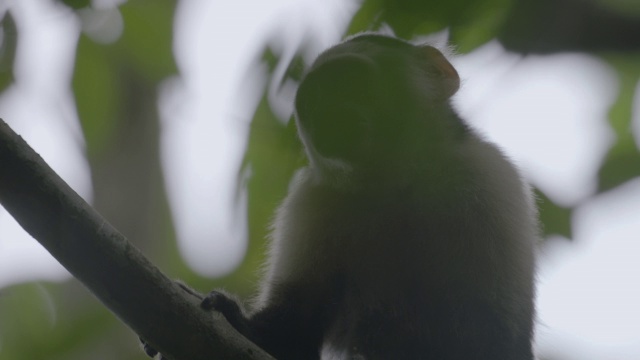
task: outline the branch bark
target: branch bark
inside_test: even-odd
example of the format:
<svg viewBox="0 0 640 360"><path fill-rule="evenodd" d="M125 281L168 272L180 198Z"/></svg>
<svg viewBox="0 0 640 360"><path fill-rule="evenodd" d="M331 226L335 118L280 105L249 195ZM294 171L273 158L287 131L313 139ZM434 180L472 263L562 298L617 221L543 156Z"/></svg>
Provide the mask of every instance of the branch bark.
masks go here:
<svg viewBox="0 0 640 360"><path fill-rule="evenodd" d="M125 323L167 358L175 360L209 360L213 358L250 360L274 359L241 335L218 312L208 312L199 307L200 300L170 280L62 180L27 143L0 118L0 203L26 231L45 247L61 264L77 278L108 308Z"/></svg>

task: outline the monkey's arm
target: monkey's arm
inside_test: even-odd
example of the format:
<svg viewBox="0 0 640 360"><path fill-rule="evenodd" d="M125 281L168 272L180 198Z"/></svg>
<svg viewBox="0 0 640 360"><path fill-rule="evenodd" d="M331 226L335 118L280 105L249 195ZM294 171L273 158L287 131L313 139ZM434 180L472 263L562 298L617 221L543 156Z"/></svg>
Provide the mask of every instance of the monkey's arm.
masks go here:
<svg viewBox="0 0 640 360"><path fill-rule="evenodd" d="M282 285L276 290L271 292L269 301L266 306L258 308L247 317L239 301L233 296L221 291L212 291L204 299L202 305L205 309L220 311L226 318L240 333L275 357L280 360L293 359L319 359L319 351L328 310L330 311L330 303L322 304L318 300L320 294L309 285L305 286Z"/></svg>

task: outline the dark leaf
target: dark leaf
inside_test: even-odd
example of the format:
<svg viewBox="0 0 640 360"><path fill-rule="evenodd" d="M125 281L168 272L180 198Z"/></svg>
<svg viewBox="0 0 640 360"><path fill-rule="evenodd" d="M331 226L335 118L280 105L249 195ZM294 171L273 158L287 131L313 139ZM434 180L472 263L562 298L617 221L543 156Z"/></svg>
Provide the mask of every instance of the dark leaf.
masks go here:
<svg viewBox="0 0 640 360"><path fill-rule="evenodd" d="M79 9L87 7L91 5L91 0L58 0L60 1L67 6L73 9Z"/></svg>
<svg viewBox="0 0 640 360"><path fill-rule="evenodd" d="M542 224L542 228L544 236L555 235L559 235L570 239L572 238L571 219L572 209L566 208L558 205L548 198L545 194L536 189L535 194L539 210L540 220Z"/></svg>
<svg viewBox="0 0 640 360"><path fill-rule="evenodd" d="M499 35L500 40L508 50L524 53L548 53L562 51L640 51L640 2L633 4L629 2L628 8L636 11L625 11L607 4L614 2L587 0L515 0L515 5Z"/></svg>
<svg viewBox="0 0 640 360"><path fill-rule="evenodd" d="M605 57L614 67L618 72L620 84L620 92L609 113L609 122L616 135L616 140L613 146L609 151L599 172L598 190L602 192L615 187L635 177L640 176L640 154L632 132L633 117L632 112L638 84L640 77L640 57L628 55L610 55Z"/></svg>
<svg viewBox="0 0 640 360"><path fill-rule="evenodd" d="M14 80L13 68L18 38L16 25L12 15L8 10L0 21L1 26L0 31L0 91L2 91L8 87Z"/></svg>

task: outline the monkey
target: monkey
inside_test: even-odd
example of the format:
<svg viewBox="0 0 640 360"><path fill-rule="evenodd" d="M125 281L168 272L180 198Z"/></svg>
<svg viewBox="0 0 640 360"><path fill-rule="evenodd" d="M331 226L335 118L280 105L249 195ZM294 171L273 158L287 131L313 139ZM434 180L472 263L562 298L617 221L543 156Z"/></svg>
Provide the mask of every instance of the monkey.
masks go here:
<svg viewBox="0 0 640 360"><path fill-rule="evenodd" d="M270 242L266 270L251 311L246 311L238 299L222 291L211 291L202 302L204 308L220 311L239 332L279 360L372 360L395 359L466 360L533 360L532 340L535 312L535 245L539 236L537 212L531 191L517 169L498 147L483 138L455 112L450 99L460 89L460 76L441 51L429 45L416 45L394 37L373 33L363 33L350 37L320 54L301 81L295 97L294 118L309 163L294 175L286 197L276 211Z"/></svg>

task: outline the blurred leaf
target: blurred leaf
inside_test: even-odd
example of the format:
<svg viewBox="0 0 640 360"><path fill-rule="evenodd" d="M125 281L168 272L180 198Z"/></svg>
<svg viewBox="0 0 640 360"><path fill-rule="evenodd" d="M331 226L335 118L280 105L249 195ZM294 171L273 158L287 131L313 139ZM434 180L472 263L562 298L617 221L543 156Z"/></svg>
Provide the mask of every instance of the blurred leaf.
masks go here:
<svg viewBox="0 0 640 360"><path fill-rule="evenodd" d="M1 25L0 34L0 92L5 89L14 81L13 66L15 59L16 50L18 38L16 25L11 12L8 11L4 13L4 17L0 21Z"/></svg>
<svg viewBox="0 0 640 360"><path fill-rule="evenodd" d="M55 341L50 334L55 322L55 310L51 303L51 295L38 284L29 284L10 287L2 291L0 298L0 340L2 344L0 358L6 358L17 359L25 355L33 359L41 359L45 356L44 351L55 345ZM29 342L29 346L24 345Z"/></svg>
<svg viewBox="0 0 640 360"><path fill-rule="evenodd" d="M58 0L67 6L73 9L79 9L87 7L91 5L91 0Z"/></svg>
<svg viewBox="0 0 640 360"><path fill-rule="evenodd" d="M571 219L572 210L568 208L562 207L556 204L551 200L542 192L536 189L535 194L539 210L540 220L543 226L542 231L546 238L550 235L559 235L570 239L572 238Z"/></svg>
<svg viewBox="0 0 640 360"><path fill-rule="evenodd" d="M618 72L620 83L620 92L609 113L609 122L616 135L616 142L609 151L599 171L599 182L598 190L602 192L613 188L635 177L640 176L640 155L632 133L632 114L634 95L638 88L638 81L640 77L640 55L617 55L609 54L604 57Z"/></svg>
<svg viewBox="0 0 640 360"><path fill-rule="evenodd" d="M72 83L79 117L84 132L89 154L99 154L112 139L116 125L115 118L119 107L118 90L122 87L119 83L112 57L116 55L105 46L94 42L85 36L81 36L78 43L76 53L76 59Z"/></svg>
<svg viewBox="0 0 640 360"><path fill-rule="evenodd" d="M379 28L381 24L379 15L383 12L383 0L364 0L361 4L359 9L352 18L347 30L347 34L353 34L369 30L374 30Z"/></svg>
<svg viewBox="0 0 640 360"><path fill-rule="evenodd" d="M394 0L366 0L353 18L348 30L350 34L366 30L375 30L386 24L392 28L397 36L407 39L411 39L417 35L424 35L446 29L450 30L451 42L456 45L461 52L468 52L493 38L503 22L512 0L436 0L432 1Z"/></svg>
<svg viewBox="0 0 640 360"><path fill-rule="evenodd" d="M627 145L617 145L609 152L605 162L599 172L599 186L598 191L603 192L616 187L636 177L640 177L640 155L637 150L631 148Z"/></svg>
<svg viewBox="0 0 640 360"><path fill-rule="evenodd" d="M262 53L261 60L264 65L266 65L268 74L273 74L278 64L279 58L280 57L276 55L271 48L267 46L265 50Z"/></svg>
<svg viewBox="0 0 640 360"><path fill-rule="evenodd" d="M76 281L70 281L63 284L32 283L14 286L1 290L0 297L0 359L23 360L30 360L143 359L139 350L129 331L123 331L126 327L111 314ZM100 353L96 352L96 347L100 347Z"/></svg>
<svg viewBox="0 0 640 360"><path fill-rule="evenodd" d="M515 4L499 34L499 39L508 50L525 53L546 53L562 51L629 51L640 50L640 12L624 12L605 5L609 0L594 1L590 0L515 0Z"/></svg>
<svg viewBox="0 0 640 360"><path fill-rule="evenodd" d="M120 51L129 56L136 70L148 77L148 79L158 81L176 73L177 69L173 54L173 20L176 0L133 0L126 3L120 7L125 25L124 35L117 45L123 47Z"/></svg>
<svg viewBox="0 0 640 360"><path fill-rule="evenodd" d="M640 1L634 0L594 0L601 6L618 13L640 17Z"/></svg>
<svg viewBox="0 0 640 360"><path fill-rule="evenodd" d="M177 72L172 50L173 13L176 2L169 0L136 0L125 3L121 8L125 29L121 38L114 44L98 44L86 36L81 36L77 48L73 80L73 88L79 115L85 134L89 154L98 154L112 139L116 126L116 117L123 105L121 101L122 89L128 85L122 82L128 80L118 75L125 71L130 71L141 74L149 80L158 83L163 79Z"/></svg>
<svg viewBox="0 0 640 360"><path fill-rule="evenodd" d="M286 80L293 80L299 83L302 79L308 66L305 62L304 56L298 53L293 57L288 66L283 77L280 82L280 85L284 84Z"/></svg>
<svg viewBox="0 0 640 360"><path fill-rule="evenodd" d="M494 38L503 24L509 12L513 0L487 0L485 1L472 1L466 8L466 13L467 17L463 19L457 24L451 27L450 32L450 42L456 46L456 50L461 53L467 53L484 44Z"/></svg>

